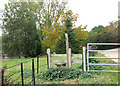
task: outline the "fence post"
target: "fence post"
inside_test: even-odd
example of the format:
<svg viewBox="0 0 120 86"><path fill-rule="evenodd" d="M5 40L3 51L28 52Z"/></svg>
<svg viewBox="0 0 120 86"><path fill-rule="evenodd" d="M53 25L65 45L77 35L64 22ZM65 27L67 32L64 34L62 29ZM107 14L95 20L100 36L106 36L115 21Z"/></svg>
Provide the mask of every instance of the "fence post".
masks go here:
<svg viewBox="0 0 120 86"><path fill-rule="evenodd" d="M50 64L50 49L47 49L47 61L48 69L49 69L51 65Z"/></svg>
<svg viewBox="0 0 120 86"><path fill-rule="evenodd" d="M68 63L69 61L69 68L72 67L71 56L71 48L69 48L68 56L69 60Z"/></svg>
<svg viewBox="0 0 120 86"><path fill-rule="evenodd" d="M33 83L35 86L35 78L34 67L34 59L32 59L32 77Z"/></svg>
<svg viewBox="0 0 120 86"><path fill-rule="evenodd" d="M23 75L23 63L21 63L21 76L22 82L22 86L24 86L24 82Z"/></svg>
<svg viewBox="0 0 120 86"><path fill-rule="evenodd" d="M4 69L2 69L1 74L1 86L4 86Z"/></svg>
<svg viewBox="0 0 120 86"><path fill-rule="evenodd" d="M39 71L39 56L37 56L37 75Z"/></svg>
<svg viewBox="0 0 120 86"><path fill-rule="evenodd" d="M66 32L65 34L66 45L66 49L67 59L67 64L68 68L70 68L69 63L69 45L68 38L68 34Z"/></svg>
<svg viewBox="0 0 120 86"><path fill-rule="evenodd" d="M86 72L86 47L83 47L83 72Z"/></svg>

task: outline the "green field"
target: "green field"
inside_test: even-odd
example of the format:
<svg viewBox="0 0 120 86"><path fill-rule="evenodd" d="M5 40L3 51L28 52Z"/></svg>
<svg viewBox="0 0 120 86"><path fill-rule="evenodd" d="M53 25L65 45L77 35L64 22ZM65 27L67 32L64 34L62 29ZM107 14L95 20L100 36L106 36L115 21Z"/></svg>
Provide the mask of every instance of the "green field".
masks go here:
<svg viewBox="0 0 120 86"><path fill-rule="evenodd" d="M69 79L62 81L51 81L40 79L37 77L36 78L36 84L118 84L118 73L99 73L98 75L96 74L91 78L80 79L78 78L73 79ZM32 59L30 58L23 58L19 59L13 59L5 60L2 62L2 66L4 65L8 65L6 66L9 67L13 65L18 64L25 61ZM32 61L30 61L28 62L23 64L24 78L28 77L31 73L32 75ZM40 72L42 71L46 71L47 69L47 65L43 66L41 65L47 64L47 60L46 56L42 56L41 58L40 56L40 60L39 63L41 67L39 69ZM9 75L18 71L20 71L20 65L14 67L13 68L7 69L5 71L5 76L9 76ZM18 78L16 77L20 78L14 82L14 83L18 83L21 79L20 76L22 75L19 73L15 73L13 77L8 77L11 78L11 82L14 78L14 80ZM104 71L106 69L109 70L115 70L119 69L115 66L106 66L102 67ZM116 63L112 61L113 60L107 59L103 59L101 60L100 58L100 63ZM52 60L65 60L68 58L64 57L51 57ZM27 78L24 82L26 83L24 84L31 84L32 77ZM73 63L72 66L72 68L79 68L77 67L83 64L78 63ZM82 60L82 58L80 57L73 57L72 60ZM35 70L37 67L37 60L35 57ZM51 66L54 67L55 67L55 63L52 63ZM40 73L38 73L38 75L35 71L35 76L39 75ZM102 56L99 54L97 54L97 56Z"/></svg>

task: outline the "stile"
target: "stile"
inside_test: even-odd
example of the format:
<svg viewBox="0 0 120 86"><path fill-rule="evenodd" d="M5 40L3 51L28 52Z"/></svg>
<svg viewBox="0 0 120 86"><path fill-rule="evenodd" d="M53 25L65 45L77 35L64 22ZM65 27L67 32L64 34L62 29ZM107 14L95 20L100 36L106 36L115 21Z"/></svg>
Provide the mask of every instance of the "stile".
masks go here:
<svg viewBox="0 0 120 86"><path fill-rule="evenodd" d="M69 58L69 62L68 60L69 64L69 68L72 67L71 55L71 48L69 48L68 56Z"/></svg>
<svg viewBox="0 0 120 86"><path fill-rule="evenodd" d="M68 35L69 34L65 33L66 44L66 48L67 58L67 63L69 69L69 46L68 39Z"/></svg>

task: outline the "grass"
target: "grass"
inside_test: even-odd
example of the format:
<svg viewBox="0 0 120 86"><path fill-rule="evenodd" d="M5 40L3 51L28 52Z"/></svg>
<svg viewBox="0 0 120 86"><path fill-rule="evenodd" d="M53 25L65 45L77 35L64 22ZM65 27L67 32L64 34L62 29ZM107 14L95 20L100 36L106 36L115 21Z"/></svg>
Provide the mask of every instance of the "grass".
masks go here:
<svg viewBox="0 0 120 86"><path fill-rule="evenodd" d="M36 84L118 84L118 73L102 73L98 74L97 76L97 74L92 77L93 78L89 78L81 79L82 78L69 79L62 81L50 81L37 78L36 79ZM8 67L9 67L16 64L26 61L32 58L22 58L20 59L14 59L6 60L2 61L2 66L6 64L7 66ZM32 65L31 61L28 62L23 64L24 72L24 78L28 76L30 74L32 74L32 68L31 63ZM19 71L20 71L20 65L19 64L18 66L8 69L5 71L5 75L9 75L9 73L13 73ZM46 56L42 56L44 57L40 57L40 66L46 64L47 64L47 60ZM100 59L100 63L116 63L114 62L110 59ZM103 69L113 70L117 70L117 67L113 66L104 66L104 67L102 66ZM67 58L65 57L51 57L51 60L67 60ZM40 67L40 69L38 70L42 71L46 71L47 69L47 65ZM32 77L30 77L24 81L26 83L24 84L29 84L32 79ZM20 73L15 74L12 78L13 79L14 79L18 77L20 77ZM78 65L82 65L78 63L75 63L71 65L73 66L71 67L76 68ZM82 60L81 56L80 58L78 57L77 57L73 57L72 60ZM35 57L35 70L37 67L37 61ZM51 66L54 67L55 67L55 63L52 63ZM96 54L96 56L101 56L101 54ZM34 74L37 76L37 73ZM14 82L16 83L19 81ZM21 80L21 78L18 79Z"/></svg>

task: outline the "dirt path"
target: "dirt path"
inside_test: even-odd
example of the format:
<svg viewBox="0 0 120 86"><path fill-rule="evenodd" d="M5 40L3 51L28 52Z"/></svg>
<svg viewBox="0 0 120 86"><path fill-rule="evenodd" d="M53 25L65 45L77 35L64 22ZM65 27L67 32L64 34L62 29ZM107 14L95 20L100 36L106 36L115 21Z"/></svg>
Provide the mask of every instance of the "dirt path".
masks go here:
<svg viewBox="0 0 120 86"><path fill-rule="evenodd" d="M120 58L120 52L118 52L118 49L120 51L120 48L115 48L117 49L111 49L106 51L115 50L116 50L116 52L103 52L101 51L99 52L107 57L115 57ZM111 59L114 61L118 63L120 63L120 59Z"/></svg>

